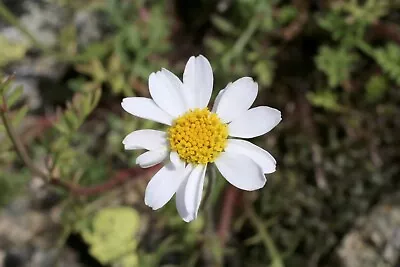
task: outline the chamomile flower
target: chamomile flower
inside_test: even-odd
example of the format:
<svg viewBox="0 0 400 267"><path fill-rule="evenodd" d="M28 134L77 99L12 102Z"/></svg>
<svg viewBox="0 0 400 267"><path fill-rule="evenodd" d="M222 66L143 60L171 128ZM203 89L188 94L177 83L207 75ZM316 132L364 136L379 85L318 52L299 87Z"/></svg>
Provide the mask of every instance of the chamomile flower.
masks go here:
<svg viewBox="0 0 400 267"><path fill-rule="evenodd" d="M139 130L130 133L123 141L126 150L141 149L149 150L140 155L135 162L144 168L153 166L164 161L165 165L153 176L147 186L145 194L145 204L155 210L162 208L176 193L176 207L183 220L187 222L196 219L201 200L207 165L214 164L225 179L239 189L250 191L262 188L266 182L265 174L273 173L276 168L276 161L268 152L248 141L238 138L253 138L267 133L281 121L281 112L276 109L265 106L251 107L258 93L258 84L249 77L243 77L227 85L217 96L211 111L207 107L213 90L213 73L210 63L203 55L189 58L184 71L183 81L166 69L153 73L149 77L149 89L152 99L141 97L132 97L124 98L121 104L124 110L133 115L138 117L155 121L169 126L165 132L151 129Z"/></svg>

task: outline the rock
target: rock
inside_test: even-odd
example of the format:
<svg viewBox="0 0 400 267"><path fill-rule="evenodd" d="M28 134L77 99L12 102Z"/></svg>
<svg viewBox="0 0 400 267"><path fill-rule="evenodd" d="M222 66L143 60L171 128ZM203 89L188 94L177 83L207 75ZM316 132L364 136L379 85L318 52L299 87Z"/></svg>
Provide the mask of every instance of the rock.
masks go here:
<svg viewBox="0 0 400 267"><path fill-rule="evenodd" d="M30 109L34 110L39 108L42 104L42 100L38 90L38 83L37 79L33 78L26 78L22 76L17 76L17 77L14 82L15 87L22 85L23 87L23 96L26 104L28 105L29 109Z"/></svg>
<svg viewBox="0 0 400 267"><path fill-rule="evenodd" d="M33 35L44 47L52 47L57 44L58 36L61 28L65 25L65 21L67 21L68 15L68 10L56 4L50 2L50 1L43 0L41 1L25 1L24 8L27 12L23 14L20 18L21 24L25 26L32 36Z"/></svg>
<svg viewBox="0 0 400 267"><path fill-rule="evenodd" d="M38 53L32 47L31 40L23 33L16 28L0 22L0 44L7 45L7 47L0 49L0 66L7 74L16 73L15 85L24 85L24 94L25 100L31 109L35 110L47 104L53 105L63 104L72 94L63 80L70 68L70 64L59 61L45 53ZM82 50L92 42L101 40L106 30L105 21L100 12L88 11L83 10L75 12L66 6L62 6L51 0L20 1L9 0L4 2L6 6L19 20L19 21L42 46L51 50L59 46L60 34L65 27L75 25L77 33L76 42L79 49Z"/></svg>
<svg viewBox="0 0 400 267"><path fill-rule="evenodd" d="M33 37L46 47L54 47L57 43L58 37L60 30L68 20L67 19L70 14L67 9L60 6L49 0L40 0L36 1L7 1L3 4L19 19L19 23L25 27ZM0 24L1 34L8 33L6 36L10 37L15 40L19 40L28 41L25 35L14 28L10 29L6 24ZM6 28L5 30L1 28Z"/></svg>
<svg viewBox="0 0 400 267"><path fill-rule="evenodd" d="M49 250L38 250L33 256L30 263L29 267L52 267L56 266L63 267L80 267L81 265L77 263L77 259L76 255L71 250L67 249L60 251L56 249L51 249Z"/></svg>
<svg viewBox="0 0 400 267"><path fill-rule="evenodd" d="M4 263L3 265L4 261L5 257L6 257L6 253L2 250L0 250L0 267L4 267Z"/></svg>
<svg viewBox="0 0 400 267"><path fill-rule="evenodd" d="M39 203L41 198L35 200L32 197L38 190L35 186L28 188L34 192L25 194L26 196L17 199L8 205L2 212L0 216L0 267L51 267L55 266L72 267L81 267L76 255L68 246L56 248L56 245L62 233L62 227L60 223L60 217L56 217L52 214L60 208L57 206L50 206ZM47 201L45 197L41 201Z"/></svg>
<svg viewBox="0 0 400 267"><path fill-rule="evenodd" d="M400 259L400 193L398 195L384 201L373 208L369 215L360 218L353 230L344 237L337 252L338 256L342 262L344 267L398 267L398 263Z"/></svg>
<svg viewBox="0 0 400 267"><path fill-rule="evenodd" d="M25 267L25 263L28 262L32 252L31 251L28 247L15 247L8 251L4 259L4 266L7 267Z"/></svg>
<svg viewBox="0 0 400 267"><path fill-rule="evenodd" d="M102 30L101 21L102 19L100 14L83 10L78 12L75 16L74 23L76 27L77 31L77 35L78 45L79 48L83 48L92 43L100 40L103 34Z"/></svg>

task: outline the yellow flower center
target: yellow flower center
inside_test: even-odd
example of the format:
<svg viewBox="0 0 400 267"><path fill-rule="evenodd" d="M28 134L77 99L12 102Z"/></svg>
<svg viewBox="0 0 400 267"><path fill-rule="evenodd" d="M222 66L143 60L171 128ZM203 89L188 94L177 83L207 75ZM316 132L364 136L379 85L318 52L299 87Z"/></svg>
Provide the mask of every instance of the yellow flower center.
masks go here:
<svg viewBox="0 0 400 267"><path fill-rule="evenodd" d="M210 112L207 108L199 109L190 110L175 120L167 132L171 150L177 152L181 159L188 163L199 164L205 164L210 162L214 162L218 155L223 151L226 146L228 134L227 125L222 122L215 113Z"/></svg>

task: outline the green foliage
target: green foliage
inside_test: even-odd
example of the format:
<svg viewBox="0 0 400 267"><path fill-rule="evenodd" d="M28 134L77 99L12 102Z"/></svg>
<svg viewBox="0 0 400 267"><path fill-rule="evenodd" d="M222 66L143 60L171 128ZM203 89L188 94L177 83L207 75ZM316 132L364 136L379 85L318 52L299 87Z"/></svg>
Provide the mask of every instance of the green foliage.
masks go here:
<svg viewBox="0 0 400 267"><path fill-rule="evenodd" d="M245 76L250 68L256 76L255 77L262 86L269 86L273 83L275 66L273 60L276 50L271 46L266 49L265 46L260 44L260 40L277 25L282 25L288 22L292 18L288 15L286 18L273 18L272 5L270 1L256 1L238 1L234 9L241 12L233 12L231 16L223 18L219 16L212 17L212 22L219 34L224 34L226 38L222 39L217 35L208 37L205 41L206 45L215 58L220 58L216 62L221 74L230 77L236 77ZM289 9L286 6L286 10L290 13ZM246 12L241 11L246 10Z"/></svg>
<svg viewBox="0 0 400 267"><path fill-rule="evenodd" d="M71 102L67 102L67 108L59 120L55 125L55 128L62 134L69 136L75 133L79 128L88 116L93 110L97 105L100 99L101 95L101 90L97 88L97 89L87 91L75 94Z"/></svg>
<svg viewBox="0 0 400 267"><path fill-rule="evenodd" d="M322 90L320 91L314 92L310 92L307 96L308 100L315 106L317 107L321 107L329 111L333 111L336 112L341 110L341 106L338 102L338 95L333 92L329 90Z"/></svg>
<svg viewBox="0 0 400 267"><path fill-rule="evenodd" d="M381 75L374 75L369 78L366 84L366 100L371 103L374 103L380 101L388 90L389 88L389 84L385 77Z"/></svg>
<svg viewBox="0 0 400 267"><path fill-rule="evenodd" d="M6 101L6 105L8 110L10 110L10 114L9 114L12 124L14 127L20 125L22 121L25 117L27 114L29 110L28 106L24 104L23 105L19 105L17 104L21 104L21 100L23 92L23 87L22 85L14 87L10 86L9 89L4 92L4 99L0 100L0 106L4 100Z"/></svg>
<svg viewBox="0 0 400 267"><path fill-rule="evenodd" d="M23 91L23 86L13 86L12 82L14 78L13 76L9 76L5 78L0 77L0 112L4 114L4 116L7 116L12 126L16 127L16 126L20 125L27 114L29 110L28 106L21 103L21 99ZM7 142L2 145L2 148L6 151L11 148L11 143ZM5 127L2 122L0 125L0 131L6 131Z"/></svg>
<svg viewBox="0 0 400 267"><path fill-rule="evenodd" d="M328 80L328 85L333 88L336 87L349 78L352 70L357 62L358 56L354 53L353 53L346 49L341 47L337 48L331 48L327 46L321 46L315 60L317 68L321 71L327 76Z"/></svg>
<svg viewBox="0 0 400 267"><path fill-rule="evenodd" d="M7 204L11 199L20 193L28 181L29 175L24 168L18 172L13 164L17 158L12 142L8 136L8 132L3 122L4 117L7 117L11 125L15 127L21 124L28 111L28 107L25 105L18 105L21 99L20 98L24 87L20 86L15 87L12 83L13 77L0 77L0 113L1 117L0 124L0 139L1 143L0 152L0 169L2 170L0 174L0 206Z"/></svg>
<svg viewBox="0 0 400 267"><path fill-rule="evenodd" d="M294 20L298 14L298 10L293 6L291 5L288 5L281 7L279 11L279 16L278 14L277 20L279 24L284 25L288 24Z"/></svg>
<svg viewBox="0 0 400 267"><path fill-rule="evenodd" d="M79 179L84 176L86 182L91 181L90 177L99 177L95 181L101 180L100 177L104 177L104 165L99 165L103 168L85 168L92 165L93 158L85 152L93 145L91 138L88 136L79 134L78 131L83 123L98 104L101 96L101 89L97 88L93 89L90 88L85 91L77 92L74 96L71 102L67 102L67 108L62 115L59 111L58 120L54 125L54 128L58 133L53 141L48 148L53 155L53 169L60 173L64 177ZM79 150L70 145L78 140ZM100 161L99 157L96 161Z"/></svg>
<svg viewBox="0 0 400 267"><path fill-rule="evenodd" d="M362 2L364 1L353 0L349 1L338 1L331 4L331 8L329 12L317 15L317 20L320 27L330 32L334 40L341 41L343 45L350 46L362 40L366 31L368 26L387 13L389 6L389 0L366 0L363 5Z"/></svg>
<svg viewBox="0 0 400 267"><path fill-rule="evenodd" d="M164 7L162 2L153 5L151 9L146 9L143 1L138 2L115 0L109 0L105 10L109 15L112 22L117 28L117 33L114 39L114 45L115 51L120 58L121 63L127 67L127 74L131 76L138 77L142 79L147 79L149 74L160 67L147 59L166 52L170 49L169 43L167 40L170 30L170 22L163 11ZM145 9L147 14L142 14Z"/></svg>
<svg viewBox="0 0 400 267"><path fill-rule="evenodd" d="M375 49L372 55L385 73L399 85L400 85L400 46L393 43L389 43L384 47Z"/></svg>
<svg viewBox="0 0 400 267"><path fill-rule="evenodd" d="M4 157L6 156L4 152L0 150L0 166L2 167L2 171L0 174L0 208L7 204L9 204L11 200L17 196L17 195L22 193L24 188L28 182L30 177L29 173L25 170L21 172L15 173L15 170L10 169L6 169L5 165L3 161ZM12 179L9 178L12 177Z"/></svg>
<svg viewBox="0 0 400 267"><path fill-rule="evenodd" d="M132 95L133 93L130 83L126 81L125 73L124 72L124 68L121 62L121 58L115 55L111 55L108 59L106 66L105 66L98 60L93 60L88 63L84 64L77 65L77 70L82 73L88 75L92 77L93 81L81 84L81 86L89 87L99 87L103 84L109 84L113 91L113 92L117 94L122 93L125 95Z"/></svg>
<svg viewBox="0 0 400 267"><path fill-rule="evenodd" d="M355 21L362 22L366 24L370 24L374 23L378 19L383 16L387 13L390 7L390 0L370 0L364 1L352 0L350 1L345 1L334 4L333 5L334 10L342 11L348 13L349 17L348 16L349 22Z"/></svg>
<svg viewBox="0 0 400 267"><path fill-rule="evenodd" d="M236 36L239 34L238 29L233 26L229 21L222 17L217 15L214 15L211 19L212 22L215 27L222 33L232 36Z"/></svg>

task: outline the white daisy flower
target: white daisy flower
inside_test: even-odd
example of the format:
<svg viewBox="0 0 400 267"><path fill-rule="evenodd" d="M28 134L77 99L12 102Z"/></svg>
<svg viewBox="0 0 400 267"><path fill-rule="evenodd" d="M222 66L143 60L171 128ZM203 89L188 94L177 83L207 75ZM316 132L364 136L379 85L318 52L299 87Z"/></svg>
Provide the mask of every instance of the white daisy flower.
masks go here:
<svg viewBox="0 0 400 267"><path fill-rule="evenodd" d="M126 150L141 149L149 150L137 158L136 163L143 168L151 167L166 160L166 164L155 174L147 186L145 194L145 204L155 210L163 207L176 193L176 207L183 220L187 222L194 220L197 216L201 200L207 164L214 164L226 180L239 189L250 191L262 188L266 182L265 174L273 173L276 168L276 162L270 153L247 141L228 137L245 138L253 138L267 133L281 121L281 112L276 109L265 106L250 108L255 100L258 93L258 84L249 77L243 77L234 82L229 84L219 92L211 112L207 107L211 97L213 85L213 73L210 63L203 55L189 58L184 71L183 81L166 69L153 73L149 77L149 89L152 99L141 97L132 97L124 98L121 104L124 110L135 116L164 124L168 126L167 132L149 129L133 131L123 141Z"/></svg>

